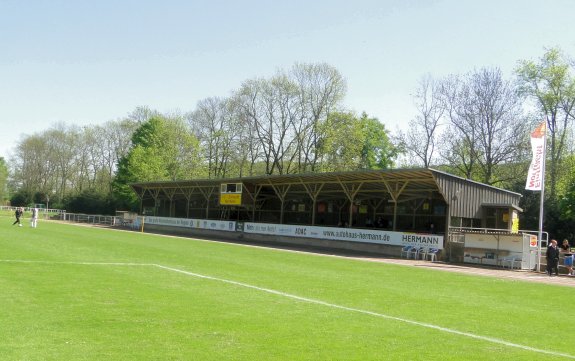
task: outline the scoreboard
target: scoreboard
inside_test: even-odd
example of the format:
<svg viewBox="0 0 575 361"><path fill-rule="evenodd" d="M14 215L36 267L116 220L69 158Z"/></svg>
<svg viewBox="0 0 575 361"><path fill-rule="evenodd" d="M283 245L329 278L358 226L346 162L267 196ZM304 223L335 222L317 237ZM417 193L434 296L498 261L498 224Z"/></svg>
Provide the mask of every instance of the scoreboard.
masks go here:
<svg viewBox="0 0 575 361"><path fill-rule="evenodd" d="M241 205L242 201L242 189L243 191L242 183L222 183L220 187L220 205L232 205L234 206Z"/></svg>

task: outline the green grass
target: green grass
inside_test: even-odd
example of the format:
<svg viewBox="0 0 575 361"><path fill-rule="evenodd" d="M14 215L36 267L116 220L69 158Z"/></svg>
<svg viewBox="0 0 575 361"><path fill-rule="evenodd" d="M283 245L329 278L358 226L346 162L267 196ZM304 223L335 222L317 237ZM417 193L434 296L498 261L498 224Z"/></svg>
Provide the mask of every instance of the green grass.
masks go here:
<svg viewBox="0 0 575 361"><path fill-rule="evenodd" d="M68 225L40 221L38 229L31 229L25 218L23 227L11 227L12 217L0 217L0 340L0 359L5 360L492 360L559 360L567 357L549 355L378 316L300 300L218 280L201 278L149 265L154 264L255 286L326 303L422 323L553 352L575 355L571 336L560 336L573 329L573 317L565 312L575 293L573 288L458 274L433 270L220 243ZM23 260L40 262L9 262L5 260Z"/></svg>

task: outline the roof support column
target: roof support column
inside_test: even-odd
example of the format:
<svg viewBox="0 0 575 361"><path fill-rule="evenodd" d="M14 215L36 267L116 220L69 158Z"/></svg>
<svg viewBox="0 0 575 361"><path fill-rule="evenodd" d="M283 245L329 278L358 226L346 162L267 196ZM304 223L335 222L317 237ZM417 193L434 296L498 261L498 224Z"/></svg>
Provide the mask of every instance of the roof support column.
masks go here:
<svg viewBox="0 0 575 361"><path fill-rule="evenodd" d="M132 188L134 190L138 197L140 201L140 209L139 213L142 214L143 214L143 202L145 194L147 190L148 189L143 188L142 187L141 192L137 192L136 189Z"/></svg>
<svg viewBox="0 0 575 361"><path fill-rule="evenodd" d="M383 202L387 201L387 199L381 199L377 201L373 200L369 200L368 203L372 208L373 211L372 212L371 219L374 223L375 224L376 219L376 215L377 211Z"/></svg>
<svg viewBox="0 0 575 361"><path fill-rule="evenodd" d="M190 187L192 188L180 188L180 189L187 201L186 206L186 218L189 218L189 209L192 196L195 187Z"/></svg>
<svg viewBox="0 0 575 361"><path fill-rule="evenodd" d="M220 188L218 187L212 187L208 188L200 188L200 190L206 201L206 207L205 212L206 210L205 217L207 219L209 219L209 201L214 192Z"/></svg>
<svg viewBox="0 0 575 361"><path fill-rule="evenodd" d="M256 214L256 209L258 196L262 189L262 186L258 185L256 185L254 195L253 193L252 199L253 203L252 212L252 222L255 222L256 220L255 216Z"/></svg>
<svg viewBox="0 0 575 361"><path fill-rule="evenodd" d="M409 181L401 182L396 182L394 187L383 179L383 182L387 189L394 204L393 221L393 226L392 230L396 232L397 222L397 206L400 195L409 183Z"/></svg>
<svg viewBox="0 0 575 361"><path fill-rule="evenodd" d="M424 199L426 198L422 199L418 202L416 202L414 208L413 206L412 219L412 229L416 229L416 218L417 210L422 207L424 203L428 201L428 199Z"/></svg>
<svg viewBox="0 0 575 361"><path fill-rule="evenodd" d="M351 184L351 186L348 186L344 183L338 177L337 179L345 193L350 203L349 208L349 227L352 227L353 223L353 211L354 201L357 194L363 185L365 183L361 182L358 184Z"/></svg>
<svg viewBox="0 0 575 361"><path fill-rule="evenodd" d="M155 190L150 190L151 195L154 200L154 216L157 216L157 209L159 206L158 201L159 203L159 197L160 189L153 189Z"/></svg>
<svg viewBox="0 0 575 361"><path fill-rule="evenodd" d="M270 185L280 200L281 204L280 215L280 224L283 224L284 218L284 208L285 198L288 192L291 187L291 185L287 185L275 186L271 183Z"/></svg>
<svg viewBox="0 0 575 361"><path fill-rule="evenodd" d="M306 190L306 191L312 200L312 218L311 223L313 227L315 224L316 213L317 203L317 199L325 183L317 184L307 184L303 182L302 183L302 184Z"/></svg>
<svg viewBox="0 0 575 361"><path fill-rule="evenodd" d="M173 203L173 199L176 192L176 189L163 189L163 191L166 195L170 202L168 215L169 217L173 217L174 216Z"/></svg>

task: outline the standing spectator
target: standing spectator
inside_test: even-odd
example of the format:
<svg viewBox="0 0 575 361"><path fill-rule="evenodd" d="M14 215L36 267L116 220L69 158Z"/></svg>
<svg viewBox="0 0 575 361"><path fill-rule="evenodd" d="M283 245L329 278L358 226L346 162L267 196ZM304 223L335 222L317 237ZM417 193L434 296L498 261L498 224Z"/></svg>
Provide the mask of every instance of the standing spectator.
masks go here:
<svg viewBox="0 0 575 361"><path fill-rule="evenodd" d="M38 213L38 208L32 208L31 225L32 228L36 228L37 227Z"/></svg>
<svg viewBox="0 0 575 361"><path fill-rule="evenodd" d="M569 241L566 239L564 239L562 244L560 248L561 253L564 253L564 265L568 270L568 275L572 275L573 271L573 255L571 252Z"/></svg>
<svg viewBox="0 0 575 361"><path fill-rule="evenodd" d="M557 246L557 242L554 238L547 248L546 256L547 262L547 273L550 277L554 271L557 276L558 274L558 266L559 254L559 250Z"/></svg>
<svg viewBox="0 0 575 361"><path fill-rule="evenodd" d="M368 216L365 222L365 226L371 228L374 226L373 223L373 222L369 216Z"/></svg>
<svg viewBox="0 0 575 361"><path fill-rule="evenodd" d="M15 217L16 219L13 225L17 224L21 227L22 225L20 219L23 214L23 208L21 207L17 207L15 211Z"/></svg>

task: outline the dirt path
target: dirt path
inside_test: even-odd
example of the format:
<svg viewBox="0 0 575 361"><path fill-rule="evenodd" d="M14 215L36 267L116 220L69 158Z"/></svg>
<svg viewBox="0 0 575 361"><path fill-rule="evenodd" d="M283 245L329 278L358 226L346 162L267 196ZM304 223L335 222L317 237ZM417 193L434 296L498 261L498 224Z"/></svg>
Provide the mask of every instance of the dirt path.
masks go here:
<svg viewBox="0 0 575 361"><path fill-rule="evenodd" d="M554 276L549 277L546 273L520 270L515 270L503 269L492 267L483 267L444 263L442 262L433 262L417 260L413 260L390 258L366 257L350 257L353 258L375 262L381 262L423 268L433 269L450 272L457 272L466 274L500 278L502 279L517 280L575 287L575 277L571 277L566 275Z"/></svg>

